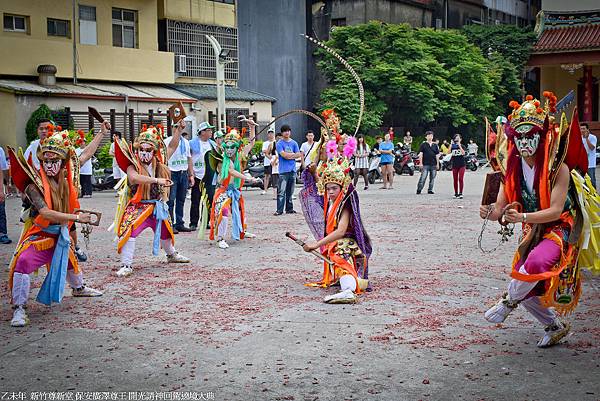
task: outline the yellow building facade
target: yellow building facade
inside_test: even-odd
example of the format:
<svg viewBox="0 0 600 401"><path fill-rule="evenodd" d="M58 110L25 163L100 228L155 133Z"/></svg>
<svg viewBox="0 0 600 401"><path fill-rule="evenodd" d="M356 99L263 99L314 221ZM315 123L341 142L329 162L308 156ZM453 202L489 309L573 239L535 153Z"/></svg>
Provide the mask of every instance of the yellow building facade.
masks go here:
<svg viewBox="0 0 600 401"><path fill-rule="evenodd" d="M0 66L0 74L18 76L37 76L37 66L43 64L54 64L57 68L57 78L73 78L73 33L76 37L77 78L81 79L154 83L174 83L174 58L172 53L158 51L157 30L158 9L156 0L88 0L77 4L75 28L73 30L73 15L72 2L68 0L53 1L41 0L3 0L0 6L3 16L14 16L19 23L24 16L25 30L11 30L6 27L0 32L0 47L5 55L9 55ZM115 46L115 13L121 10L126 10L134 21L123 21L131 26L134 47ZM55 21L67 26L67 36L50 35L50 24ZM85 21L80 18L81 6L93 11L93 21ZM86 44L82 39L87 39L90 44Z"/></svg>

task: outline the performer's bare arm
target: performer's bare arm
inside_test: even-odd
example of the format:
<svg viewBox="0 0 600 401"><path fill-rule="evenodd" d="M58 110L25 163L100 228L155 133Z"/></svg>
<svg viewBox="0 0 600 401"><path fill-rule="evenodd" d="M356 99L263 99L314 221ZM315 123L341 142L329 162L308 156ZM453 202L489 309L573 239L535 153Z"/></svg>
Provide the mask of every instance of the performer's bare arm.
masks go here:
<svg viewBox="0 0 600 401"><path fill-rule="evenodd" d="M100 133L94 136L93 140L86 146L82 152L79 157L80 164L82 165L88 161L93 156L100 144L105 134L110 131L111 127L109 122L105 121L101 125Z"/></svg>
<svg viewBox="0 0 600 401"><path fill-rule="evenodd" d="M178 124L174 127L173 132L172 138L167 147L167 161L177 149L179 145L181 134L186 125L184 120L180 120Z"/></svg>
<svg viewBox="0 0 600 401"><path fill-rule="evenodd" d="M526 213L527 217L526 221L529 223L539 224L552 222L558 220L563 211L567 195L570 178L569 168L564 164L560 167L556 181L551 193L550 207L536 212ZM523 214L514 209L510 209L506 213L505 217L507 222L514 223L523 222L524 218Z"/></svg>
<svg viewBox="0 0 600 401"><path fill-rule="evenodd" d="M134 184L156 184L164 186L172 186L172 181L168 179L164 178L151 177L139 174L133 165L130 165L127 170L127 174L129 183Z"/></svg>
<svg viewBox="0 0 600 401"><path fill-rule="evenodd" d="M248 119L250 122L248 123L250 132L249 137L249 141L247 145L243 148L242 152L244 157L247 157L250 152L252 149L255 143L256 135L256 125L254 125L253 121L253 117L249 117Z"/></svg>
<svg viewBox="0 0 600 401"><path fill-rule="evenodd" d="M89 213L83 213L75 214L58 212L49 208L46 203L43 196L33 184L29 184L25 190L25 193L32 205L39 213L42 217L52 223L61 224L65 224L71 221L76 221L84 223L90 223L91 218Z"/></svg>
<svg viewBox="0 0 600 401"><path fill-rule="evenodd" d="M306 243L302 248L307 252L314 250L333 242L338 240L344 237L347 231L348 227L350 223L350 211L345 208L342 212L337 228L327 236L316 242Z"/></svg>
<svg viewBox="0 0 600 401"><path fill-rule="evenodd" d="M490 206L493 208L493 209L489 217L490 220L497 220L501 217L503 209L507 204L503 184L501 184L497 199L495 203L491 205L482 205L480 207L480 218L485 219L488 214L488 210Z"/></svg>

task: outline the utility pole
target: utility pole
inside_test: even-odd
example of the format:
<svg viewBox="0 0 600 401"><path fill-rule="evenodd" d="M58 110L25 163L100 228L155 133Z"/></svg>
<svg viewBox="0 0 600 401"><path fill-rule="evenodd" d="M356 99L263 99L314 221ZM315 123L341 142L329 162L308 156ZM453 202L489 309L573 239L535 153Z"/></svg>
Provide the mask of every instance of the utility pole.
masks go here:
<svg viewBox="0 0 600 401"><path fill-rule="evenodd" d="M72 47L73 65L73 84L77 85L77 36L76 31L77 33L77 27L76 23L77 19L76 12L76 0L72 0L72 29L73 35L72 33L73 39Z"/></svg>
<svg viewBox="0 0 600 401"><path fill-rule="evenodd" d="M217 103L218 107L217 120L218 120L217 127L221 132L226 133L226 124L225 93L225 65L231 61L227 59L230 52L230 49L223 49L214 36L210 35L205 35L212 46L215 53L216 63L217 96Z"/></svg>

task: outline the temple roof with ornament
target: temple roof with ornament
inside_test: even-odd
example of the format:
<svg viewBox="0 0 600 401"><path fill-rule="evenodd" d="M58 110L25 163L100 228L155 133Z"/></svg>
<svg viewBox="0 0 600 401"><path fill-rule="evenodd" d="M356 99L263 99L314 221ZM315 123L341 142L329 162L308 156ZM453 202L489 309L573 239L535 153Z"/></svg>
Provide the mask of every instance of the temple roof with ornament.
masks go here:
<svg viewBox="0 0 600 401"><path fill-rule="evenodd" d="M538 35L538 39L532 50L533 54L545 54L562 52L600 51L600 9L596 10L565 12L566 11L554 12L543 11L538 14L535 31Z"/></svg>

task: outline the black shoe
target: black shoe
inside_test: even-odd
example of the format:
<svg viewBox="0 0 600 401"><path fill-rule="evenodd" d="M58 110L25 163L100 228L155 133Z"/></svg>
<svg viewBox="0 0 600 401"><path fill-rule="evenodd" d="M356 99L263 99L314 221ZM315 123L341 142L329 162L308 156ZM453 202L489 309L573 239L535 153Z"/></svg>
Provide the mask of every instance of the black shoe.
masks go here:
<svg viewBox="0 0 600 401"><path fill-rule="evenodd" d="M193 224L192 223L189 227L190 230L192 231L196 231L197 229L197 225Z"/></svg>
<svg viewBox="0 0 600 401"><path fill-rule="evenodd" d="M463 199L463 195L461 192L459 195L458 193L458 198L461 199Z"/></svg>
<svg viewBox="0 0 600 401"><path fill-rule="evenodd" d="M368 188L370 187L366 186L365 185L364 190L368 190Z"/></svg>
<svg viewBox="0 0 600 401"><path fill-rule="evenodd" d="M298 213L294 210L290 210L292 211L286 211L286 214L296 214Z"/></svg>
<svg viewBox="0 0 600 401"><path fill-rule="evenodd" d="M183 226L177 226L176 229L177 230L180 232L190 232L195 231L190 228L186 227L182 225Z"/></svg>
<svg viewBox="0 0 600 401"><path fill-rule="evenodd" d="M422 194L421 193L421 190L417 190L416 193L418 195Z"/></svg>
<svg viewBox="0 0 600 401"><path fill-rule="evenodd" d="M179 231L176 229L178 228L172 227L173 234L179 234Z"/></svg>
<svg viewBox="0 0 600 401"><path fill-rule="evenodd" d="M279 216L283 214L282 212L276 212L275 211L274 216Z"/></svg>
<svg viewBox="0 0 600 401"><path fill-rule="evenodd" d="M428 191L428 194L434 194L434 191Z"/></svg>

